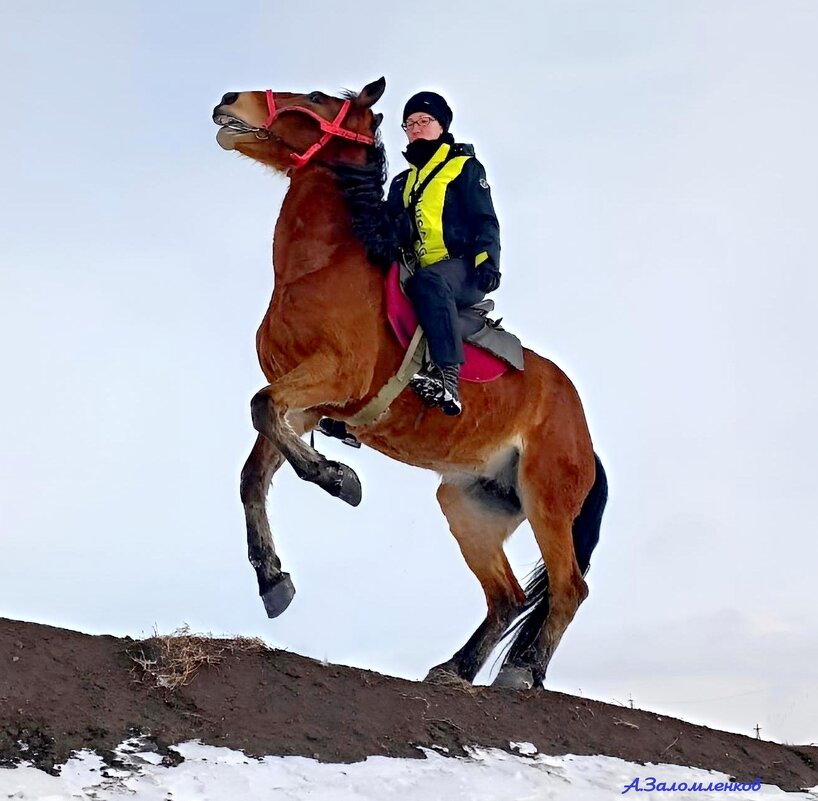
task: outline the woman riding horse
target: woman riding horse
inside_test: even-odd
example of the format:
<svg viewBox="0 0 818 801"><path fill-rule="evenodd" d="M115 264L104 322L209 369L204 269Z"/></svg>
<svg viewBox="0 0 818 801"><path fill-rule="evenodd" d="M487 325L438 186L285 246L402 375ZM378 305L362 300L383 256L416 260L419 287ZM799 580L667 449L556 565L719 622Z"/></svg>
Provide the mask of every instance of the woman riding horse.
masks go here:
<svg viewBox="0 0 818 801"><path fill-rule="evenodd" d="M474 305L500 286L499 260L500 254L499 228L483 166L475 157L472 145L457 144L449 131L454 114L445 99L437 93L424 91L412 96L404 106L402 127L408 139L408 146L403 154L411 166L392 180L384 210L403 258L412 264L413 273L406 282L406 291L428 343L431 361L412 377L409 385L427 404L440 407L445 415L456 416L462 412L459 384L460 367L465 361L457 309ZM317 427L321 432L354 447L361 446L343 422L323 417Z"/></svg>
<svg viewBox="0 0 818 801"><path fill-rule="evenodd" d="M405 105L402 124L409 141L404 155L411 166L392 180L388 196L389 211L393 219L406 222L397 226L404 250L413 252L416 269L405 285L428 343L432 364L413 378L410 386L425 400L440 407L450 417L460 414L462 407L459 391L459 371L465 360L457 310L478 303L488 293L497 289L500 282L499 259L500 253L499 228L483 166L475 157L472 146L457 144L448 130L454 115L444 98L433 92L424 91L413 95Z"/></svg>
<svg viewBox="0 0 818 801"><path fill-rule="evenodd" d="M268 382L251 400L252 422L259 435L242 473L241 494L246 516L249 554L268 616L280 615L291 601L295 590L275 551L264 502L273 476L286 459L300 477L355 506L361 499L360 481L348 466L326 459L300 437L326 415L346 421L362 409L397 371L405 356L386 319L384 276L374 263L378 254L361 241L360 230L381 222L356 215L353 192L340 189L338 176L356 174L361 197L383 196L384 157L376 132L382 118L370 110L386 88L382 78L345 97L265 91L228 93L213 112L221 147L243 153L291 178L276 226L273 252L275 279L273 296L256 338L260 364ZM608 489L604 471L594 452L581 403L572 383L555 364L526 349L524 371L511 371L491 383L463 385L464 413L452 418L428 409L414 393L404 391L374 423L352 427L362 442L402 462L436 471L443 477L436 496L466 562L485 590L488 614L467 643L427 678L471 681L505 633L515 635L495 683L526 688L542 681L556 646L588 592L584 577L598 534ZM524 593L503 552L503 542L527 518L542 554L542 562Z"/></svg>

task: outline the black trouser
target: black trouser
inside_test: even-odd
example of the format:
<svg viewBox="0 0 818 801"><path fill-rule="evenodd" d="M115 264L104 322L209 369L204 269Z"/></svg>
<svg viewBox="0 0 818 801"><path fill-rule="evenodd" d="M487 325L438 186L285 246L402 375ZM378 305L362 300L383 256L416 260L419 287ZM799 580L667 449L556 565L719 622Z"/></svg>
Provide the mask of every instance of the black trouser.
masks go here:
<svg viewBox="0 0 818 801"><path fill-rule="evenodd" d="M476 270L463 259L449 259L424 267L418 267L413 276L406 281L406 290L427 340L432 360L440 367L461 364L465 361L457 309L468 307L482 300L485 295L476 285Z"/></svg>

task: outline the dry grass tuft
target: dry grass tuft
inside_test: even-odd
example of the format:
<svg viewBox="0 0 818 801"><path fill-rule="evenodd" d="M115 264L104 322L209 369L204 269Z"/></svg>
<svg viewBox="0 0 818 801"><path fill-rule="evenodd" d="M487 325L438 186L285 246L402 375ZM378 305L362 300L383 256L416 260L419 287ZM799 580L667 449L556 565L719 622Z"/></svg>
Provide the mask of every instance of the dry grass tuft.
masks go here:
<svg viewBox="0 0 818 801"><path fill-rule="evenodd" d="M259 638L237 637L226 639L215 638L209 634L190 634L189 627L185 625L167 636L156 633L152 637L136 641L125 650L134 665L131 672L135 681L152 685L158 688L172 691L191 683L202 666L216 666L226 658L237 653L254 653L269 650L268 646Z"/></svg>

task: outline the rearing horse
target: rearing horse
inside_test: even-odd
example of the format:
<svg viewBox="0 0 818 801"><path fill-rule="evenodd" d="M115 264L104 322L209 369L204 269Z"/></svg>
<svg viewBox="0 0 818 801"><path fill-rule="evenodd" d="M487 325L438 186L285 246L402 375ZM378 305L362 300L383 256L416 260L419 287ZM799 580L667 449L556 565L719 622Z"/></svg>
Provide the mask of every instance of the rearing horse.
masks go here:
<svg viewBox="0 0 818 801"><path fill-rule="evenodd" d="M344 97L264 91L228 93L213 112L219 144L282 172L291 179L275 229L273 254L275 285L271 303L257 333L258 357L268 384L251 399L252 422L259 435L241 474L241 497L246 517L249 554L268 616L275 617L288 607L295 590L275 551L264 503L274 474L286 459L300 477L355 506L361 499L360 483L350 467L327 459L300 438L324 415L343 421L360 411L397 371L405 355L386 319L384 277L353 230L353 215L337 180L337 169L385 163L377 132L382 116L370 110L386 89L384 78ZM525 688L541 683L555 648L588 592L584 576L597 539L607 495L606 475L594 451L580 399L570 380L555 364L525 349L523 371L512 371L489 383L463 383L464 413L453 419L423 405L413 392L403 392L376 422L351 429L363 443L399 461L436 471L443 477L436 496L466 562L483 587L487 602L487 617L462 648L427 675L428 680L470 682L506 633L514 637L495 684ZM543 558L525 592L513 574L502 545L526 518L530 523ZM386 177L378 175L379 192Z"/></svg>

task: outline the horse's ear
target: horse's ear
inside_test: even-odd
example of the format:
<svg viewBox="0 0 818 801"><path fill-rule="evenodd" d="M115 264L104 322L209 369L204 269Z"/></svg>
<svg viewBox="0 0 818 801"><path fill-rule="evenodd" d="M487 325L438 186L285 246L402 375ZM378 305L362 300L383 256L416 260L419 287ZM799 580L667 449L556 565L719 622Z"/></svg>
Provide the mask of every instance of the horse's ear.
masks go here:
<svg viewBox="0 0 818 801"><path fill-rule="evenodd" d="M358 96L357 104L364 108L369 108L377 102L383 94L385 90L386 84L385 78L382 77L377 80L365 86Z"/></svg>

